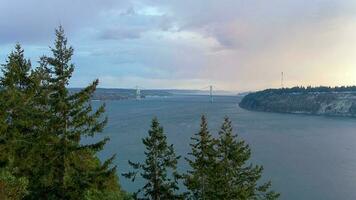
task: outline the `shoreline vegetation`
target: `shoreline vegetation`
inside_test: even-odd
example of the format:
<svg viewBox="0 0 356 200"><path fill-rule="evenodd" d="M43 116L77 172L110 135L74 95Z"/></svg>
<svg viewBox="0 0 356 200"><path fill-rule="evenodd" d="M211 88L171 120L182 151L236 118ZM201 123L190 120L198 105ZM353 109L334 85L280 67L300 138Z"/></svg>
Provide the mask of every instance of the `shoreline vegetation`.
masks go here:
<svg viewBox="0 0 356 200"><path fill-rule="evenodd" d="M125 174L125 177L135 181L137 176L141 177L146 185L133 194L128 193L120 185L116 167L113 163L115 155L101 161L96 154L103 150L110 138L106 137L93 143L81 144L82 139L86 137L94 137L102 132L108 121L105 115L105 103L96 109L92 107L91 101L96 91L112 92L108 90L97 90L99 81L95 80L85 88L73 90L67 88L75 67L71 60L74 50L67 42L62 26L55 30L56 39L49 56L41 56L38 67L32 67L30 60L26 59L21 45L17 44L1 67L0 84L0 200L11 200L122 200L138 199L161 200L181 200L185 199L208 200L247 200L252 199L271 200L278 199L280 195L272 190L270 181L261 183L263 167L250 163L251 147L232 130L232 123L226 116L216 139L210 134L206 118L202 115L200 131L192 136L190 143L191 151L185 158L190 167L187 171L181 173L176 170L181 156L175 154L174 146L167 143L167 137L157 118L154 118L148 134L142 141L145 148L145 160L127 163L132 167L132 171ZM183 182L185 186L179 186L178 181Z"/></svg>
<svg viewBox="0 0 356 200"><path fill-rule="evenodd" d="M241 108L253 111L284 113L298 114L319 115L346 117L356 117L356 86L329 87L322 86L318 87L299 87L275 89L268 89L250 93L243 97L239 105Z"/></svg>

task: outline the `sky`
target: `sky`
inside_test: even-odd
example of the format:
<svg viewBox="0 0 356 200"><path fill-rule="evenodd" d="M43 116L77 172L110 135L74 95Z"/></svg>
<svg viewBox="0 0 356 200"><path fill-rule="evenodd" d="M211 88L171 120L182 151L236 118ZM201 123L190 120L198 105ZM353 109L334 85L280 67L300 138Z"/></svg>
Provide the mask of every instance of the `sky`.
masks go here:
<svg viewBox="0 0 356 200"><path fill-rule="evenodd" d="M298 85L309 86L326 85L330 86L349 85L356 85L356 0L196 0L0 0L0 63L4 63L8 54L17 42L23 45L26 57L30 58L35 68L40 56L49 53L49 49L54 39L54 29L61 24L64 28L70 44L75 48L73 62L77 65L69 86L74 87L83 87L96 78L100 79L100 87L113 88L156 88L201 89L211 85L220 90L247 91L281 87L281 72L284 72L284 85L290 87Z"/></svg>

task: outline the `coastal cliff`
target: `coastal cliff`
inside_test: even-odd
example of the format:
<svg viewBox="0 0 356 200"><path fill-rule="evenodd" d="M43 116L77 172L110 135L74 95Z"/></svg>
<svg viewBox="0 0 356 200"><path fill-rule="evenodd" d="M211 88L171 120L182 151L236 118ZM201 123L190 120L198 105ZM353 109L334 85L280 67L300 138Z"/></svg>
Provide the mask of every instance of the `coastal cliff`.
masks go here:
<svg viewBox="0 0 356 200"><path fill-rule="evenodd" d="M294 88L271 89L250 93L243 98L239 104L240 107L248 110L269 112L290 113L296 113L320 115L339 116L356 117L356 94L355 87L340 87L334 88L326 87L310 88L296 87Z"/></svg>

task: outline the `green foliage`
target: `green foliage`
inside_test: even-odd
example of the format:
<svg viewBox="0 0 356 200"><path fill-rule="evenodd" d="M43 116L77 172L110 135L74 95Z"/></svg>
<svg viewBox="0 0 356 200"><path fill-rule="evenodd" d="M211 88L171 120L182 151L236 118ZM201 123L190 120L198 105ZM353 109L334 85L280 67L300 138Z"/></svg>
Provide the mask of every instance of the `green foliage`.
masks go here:
<svg viewBox="0 0 356 200"><path fill-rule="evenodd" d="M0 199L15 200L19 199L34 200L49 199L53 200L60 199L112 200L123 199L182 199L186 196L179 194L178 182L182 177L177 171L177 163L180 157L176 156L173 146L168 144L166 136L157 119L153 119L148 135L142 141L146 148L145 152L146 160L142 163L129 162L134 171L123 175L134 181L139 174L144 180L146 184L133 195L123 192L118 183L118 179L116 175L116 166L111 165L115 156L101 162L95 154L103 149L109 138L90 144L81 144L82 137L93 137L98 133L102 132L108 120L103 116L105 109L105 105L101 105L97 110L93 109L90 100L99 83L97 79L84 89L74 92L70 92L67 87L75 67L71 62L74 49L68 45L63 29L59 27L56 31L56 39L51 56L41 56L39 67L32 69L31 62L24 58L24 51L18 43L15 47L15 51L11 52L2 68L2 75L0 79ZM271 183L258 184L262 174L263 168L248 163L251 153L249 146L235 135L234 136L230 120L226 118L220 130L218 139L214 139L209 133L206 118L202 115L200 131L192 137L191 152L186 159L191 167L184 177L184 182L189 192L189 199L224 199L228 200L235 199L243 200L248 199L276 199L280 195L270 190ZM331 101L333 97L325 96L320 96L320 101ZM259 93L264 98L267 93ZM259 106L258 101L255 105Z"/></svg>
<svg viewBox="0 0 356 200"><path fill-rule="evenodd" d="M275 89L271 89L250 93L244 97L239 104L242 108L250 110L270 112L291 113L297 113L340 116L348 116L355 117L356 113L354 107L356 94L354 85L349 87L337 87L333 88L327 87L318 87L314 88L310 87L305 88L301 87Z"/></svg>
<svg viewBox="0 0 356 200"><path fill-rule="evenodd" d="M320 112L323 105L336 104L340 101L341 102L348 98L351 103L354 103L353 98L356 90L356 86L327 87L325 86L313 87L310 86L306 87L298 87L274 89L268 89L261 91L250 93L243 98L239 104L243 108L251 110L272 112L291 113L303 113L316 114ZM341 115L338 113L333 113L332 109L338 109L338 105L332 105L326 108L325 113L329 115ZM349 107L349 113L344 113L344 115L351 116L355 116L354 108ZM335 111L338 112L344 112L342 111Z"/></svg>
<svg viewBox="0 0 356 200"><path fill-rule="evenodd" d="M270 112L293 113L309 113L313 114L318 112L321 106L321 102L325 102L325 103L329 102L333 100L333 96L329 94L320 93L286 93L272 92L268 90L264 90L266 91L262 91L248 94L242 99L240 103L239 102L240 107L251 110L264 111Z"/></svg>
<svg viewBox="0 0 356 200"><path fill-rule="evenodd" d="M248 161L251 155L251 151L249 147L243 140L239 139L233 133L231 121L226 117L220 131L218 139L213 139L208 130L205 116L202 116L200 131L192 138L193 142L191 145L192 149L191 155L193 159L187 159L192 169L185 176L185 184L189 191L191 199L206 200L212 200L216 199L227 200L272 199L277 199L280 195L270 190L271 182L258 185L263 170L262 166L256 166L249 163Z"/></svg>
<svg viewBox="0 0 356 200"><path fill-rule="evenodd" d="M297 86L295 87L287 88L271 89L267 89L262 92L268 93L279 94L288 94L307 93L323 93L342 92L355 92L356 90L356 86L342 86L338 87L322 86L315 87L309 86L305 87L301 86Z"/></svg>
<svg viewBox="0 0 356 200"><path fill-rule="evenodd" d="M36 168L35 165L38 164L38 160L33 158L38 155L33 154L33 145L36 141L35 139L40 128L43 124L43 117L35 101L36 91L36 82L30 70L31 66L30 61L24 58L24 52L20 45L17 44L14 51L9 54L6 64L2 65L2 71L3 75L0 79L0 88L3 88L0 92L0 148L0 168L6 167L10 169L16 168L18 170L12 172L15 178L26 177L31 184L31 178Z"/></svg>
<svg viewBox="0 0 356 200"><path fill-rule="evenodd" d="M188 154L193 158L186 158L191 168L184 177L185 181L184 183L190 192L190 198L199 200L202 199L206 200L213 199L215 192L213 186L214 171L216 163L217 152L214 148L216 142L209 132L206 117L203 115L201 119L200 131L191 138L193 142L190 146L192 147L192 152Z"/></svg>
<svg viewBox="0 0 356 200"><path fill-rule="evenodd" d="M94 165L87 165L81 161L81 157L89 160L96 159L95 153L102 150L108 139L108 137L94 144L90 144L84 145L80 144L81 138L87 136L93 136L97 133L102 131L107 121L102 115L105 110L103 105L94 112L90 103L90 98L98 84L98 80L94 81L93 83L82 90L74 94L70 94L67 86L74 70L74 65L70 62L74 51L72 47L67 46L67 40L61 27L56 30L56 39L54 47L51 50L53 55L50 57L42 57L42 67L48 74L46 89L48 94L48 113L50 113L47 125L48 131L56 140L52 147L55 154L52 159L53 169L50 173L53 178L52 194L61 199L75 199L83 196L83 192L93 187L93 183L100 185L115 172L115 168L110 168L111 159L101 164L98 162Z"/></svg>
<svg viewBox="0 0 356 200"><path fill-rule="evenodd" d="M114 156L101 163L95 154L102 149L109 138L104 139L93 144L81 144L82 137L92 137L103 130L107 120L103 115L105 106L100 106L97 110L93 110L90 99L98 84L98 79L85 88L75 93L70 93L67 87L75 66L70 62L74 49L67 45L67 40L61 26L56 31L56 40L53 48L51 48L52 56L43 56L40 61L40 66L31 71L31 63L24 58L24 52L20 45L16 45L15 49L9 56L2 69L2 75L0 79L0 169L17 169L11 172L12 180L28 181L26 195L22 198L27 199L81 199L85 196L92 198L100 194L103 199L124 199L123 195L116 176L116 167L111 167ZM9 192L7 186L4 192Z"/></svg>
<svg viewBox="0 0 356 200"><path fill-rule="evenodd" d="M28 180L27 179L23 177L19 178L15 177L9 170L5 169L0 169L0 199L5 200L20 200L24 198L27 193Z"/></svg>
<svg viewBox="0 0 356 200"><path fill-rule="evenodd" d="M146 148L145 154L146 158L145 163L134 163L129 160L129 163L135 171L123 174L125 177L135 181L137 174L139 173L145 181L144 187L139 190L134 194L135 198L144 199L160 200L161 199L180 199L183 197L177 193L178 187L178 180L181 178L177 171L177 162L180 156L176 156L172 145L168 145L166 140L166 136L163 131L156 117L152 121L151 129L148 131L149 135L142 140ZM140 198L139 196L142 192L144 197Z"/></svg>
<svg viewBox="0 0 356 200"><path fill-rule="evenodd" d="M217 165L214 178L216 190L216 199L223 199L228 200L239 199L277 199L280 195L268 189L272 186L270 182L260 185L257 184L262 175L263 167L255 165L249 164L248 161L251 155L251 151L248 145L241 139L237 139L237 135L233 134L233 131L231 121L226 117L219 132L219 139L216 150L218 151Z"/></svg>

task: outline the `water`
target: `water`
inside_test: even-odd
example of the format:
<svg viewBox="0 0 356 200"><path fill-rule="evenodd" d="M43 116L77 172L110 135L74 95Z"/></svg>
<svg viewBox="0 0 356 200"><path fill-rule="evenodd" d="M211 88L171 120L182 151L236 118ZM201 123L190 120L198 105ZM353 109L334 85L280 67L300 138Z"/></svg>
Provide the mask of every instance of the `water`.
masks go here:
<svg viewBox="0 0 356 200"><path fill-rule="evenodd" d="M278 114L246 111L238 107L239 97L215 97L213 104L209 103L209 98L205 96L176 96L172 97L149 98L139 101L132 100L114 101L107 101L107 114L110 122L101 137L108 136L112 139L98 156L105 159L116 152L117 156L115 162L118 166L118 173L129 171L127 160L142 161L144 148L140 138L146 137L152 117L157 116L164 128L169 142L175 145L176 152L180 155L185 156L189 150L190 136L199 130L200 115L203 113L207 115L211 132L216 134L222 122L224 116L229 116L233 122L235 131L251 145L253 156L252 161L257 164L262 164L264 168L263 179L272 180L273 188L282 194L281 199L297 200L304 199L342 199L347 200L356 199L356 119L286 114ZM129 191L134 191L141 183L132 183L120 176L120 181L123 188ZM182 171L187 167L182 158L179 166Z"/></svg>

